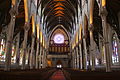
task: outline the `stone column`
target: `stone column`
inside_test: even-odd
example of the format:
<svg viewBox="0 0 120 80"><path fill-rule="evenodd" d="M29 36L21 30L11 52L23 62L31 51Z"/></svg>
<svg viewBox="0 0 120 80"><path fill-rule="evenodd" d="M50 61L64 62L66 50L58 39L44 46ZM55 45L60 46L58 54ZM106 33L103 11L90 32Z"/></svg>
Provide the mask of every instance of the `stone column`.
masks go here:
<svg viewBox="0 0 120 80"><path fill-rule="evenodd" d="M112 44L112 37L113 35L111 26L108 24L108 30L107 28L108 34L108 38L109 44L109 48L110 60L110 64L112 67L112 55L113 51Z"/></svg>
<svg viewBox="0 0 120 80"><path fill-rule="evenodd" d="M72 68L75 68L75 64L74 55L74 50L72 50Z"/></svg>
<svg viewBox="0 0 120 80"><path fill-rule="evenodd" d="M42 68L44 68L44 47L43 49L42 53L43 51L42 56Z"/></svg>
<svg viewBox="0 0 120 80"><path fill-rule="evenodd" d="M77 48L76 50L77 46L76 45L74 52L75 50L75 58L76 62L75 66L76 64L76 70L78 66L77 59Z"/></svg>
<svg viewBox="0 0 120 80"><path fill-rule="evenodd" d="M45 51L45 68L47 65L47 48Z"/></svg>
<svg viewBox="0 0 120 80"><path fill-rule="evenodd" d="M70 68L74 67L73 66L72 57L72 48L70 48L70 59L69 57L70 62L69 65L70 63Z"/></svg>
<svg viewBox="0 0 120 80"><path fill-rule="evenodd" d="M23 46L23 50L22 63L22 69L25 69L26 56L27 50L27 45L28 35L29 27L28 23L25 23L24 30L24 37Z"/></svg>
<svg viewBox="0 0 120 80"><path fill-rule="evenodd" d="M38 68L38 59L39 47L39 39L37 42L37 46L36 57L36 66L35 66L37 70Z"/></svg>
<svg viewBox="0 0 120 80"><path fill-rule="evenodd" d="M44 52L43 61L43 68L45 68L46 60L46 50L44 48Z"/></svg>
<svg viewBox="0 0 120 80"><path fill-rule="evenodd" d="M74 56L75 66L75 70L77 67L77 58L76 47L74 49Z"/></svg>
<svg viewBox="0 0 120 80"><path fill-rule="evenodd" d="M41 65L40 65L42 69L43 63L43 61L42 63L43 59L43 51L44 53L43 48L42 46L41 57Z"/></svg>
<svg viewBox="0 0 120 80"><path fill-rule="evenodd" d="M28 67L30 68L29 64L30 66L30 46L29 44L27 52L28 56Z"/></svg>
<svg viewBox="0 0 120 80"><path fill-rule="evenodd" d="M35 59L35 54L36 56L35 52L35 48L33 51L33 61L32 65L33 63L33 68L35 68L35 62L36 64Z"/></svg>
<svg viewBox="0 0 120 80"><path fill-rule="evenodd" d="M88 70L87 69L87 53L86 40L84 36L83 40L84 50L84 59L83 57L84 61L84 69Z"/></svg>
<svg viewBox="0 0 120 80"><path fill-rule="evenodd" d="M75 47L73 52L74 52L73 56L74 54L74 67L76 70L76 50Z"/></svg>
<svg viewBox="0 0 120 80"><path fill-rule="evenodd" d="M103 54L103 47L102 43L103 45L102 41L103 43L102 39L103 40L101 35L99 33L99 47L101 56L100 54L101 61L100 59L101 63L102 66L104 61Z"/></svg>
<svg viewBox="0 0 120 80"><path fill-rule="evenodd" d="M20 44L19 46L20 40L20 33L18 33L17 36L17 40L16 49L16 53L15 51L16 55L16 66L19 67L20 55Z"/></svg>
<svg viewBox="0 0 120 80"><path fill-rule="evenodd" d="M44 68L44 47L43 49L41 57L43 58L41 58L42 64L42 68Z"/></svg>
<svg viewBox="0 0 120 80"><path fill-rule="evenodd" d="M105 7L102 7L101 10L101 16L102 20L103 34L104 44L105 48L105 52L106 64L106 72L110 72L111 70L110 56L110 54L109 50L110 52L109 48L109 44L108 33L107 28L108 30L107 20L106 22L107 11Z"/></svg>
<svg viewBox="0 0 120 80"><path fill-rule="evenodd" d="M46 68L47 66L47 59L48 61L47 55L49 54L48 47L46 50Z"/></svg>
<svg viewBox="0 0 120 80"><path fill-rule="evenodd" d="M90 35L90 62L92 63L91 66L91 70L95 70L95 43L93 37L93 28L92 30L93 26L91 24Z"/></svg>
<svg viewBox="0 0 120 80"><path fill-rule="evenodd" d="M76 55L77 53L76 57L78 58L76 58L77 62L77 67L79 70L79 57L78 46L76 48Z"/></svg>
<svg viewBox="0 0 120 80"><path fill-rule="evenodd" d="M45 66L46 64L46 49L44 49L43 60L43 68L47 67Z"/></svg>
<svg viewBox="0 0 120 80"><path fill-rule="evenodd" d="M83 69L83 65L82 54L82 47L80 42L79 45L79 53L80 61L79 59L80 64L79 62L80 66L80 69Z"/></svg>
<svg viewBox="0 0 120 80"><path fill-rule="evenodd" d="M34 48L35 40L35 36L32 36L32 42L31 47L30 60L30 69L33 69L33 56Z"/></svg>
<svg viewBox="0 0 120 80"><path fill-rule="evenodd" d="M5 64L5 70L8 71L10 70L11 64L11 60L12 46L13 36L15 23L16 16L15 18L16 14L16 11L14 6L13 5L10 11L11 19L11 20L8 26L7 35L6 49L6 53Z"/></svg>
<svg viewBox="0 0 120 80"><path fill-rule="evenodd" d="M41 60L42 48L41 43L40 45L40 49L39 60L39 70L41 67Z"/></svg>

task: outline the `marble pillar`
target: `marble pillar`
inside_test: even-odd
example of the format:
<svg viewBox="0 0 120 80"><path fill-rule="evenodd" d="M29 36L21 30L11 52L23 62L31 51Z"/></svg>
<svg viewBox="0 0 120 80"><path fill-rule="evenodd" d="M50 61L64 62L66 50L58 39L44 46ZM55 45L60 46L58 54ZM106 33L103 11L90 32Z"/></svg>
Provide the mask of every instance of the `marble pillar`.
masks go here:
<svg viewBox="0 0 120 80"><path fill-rule="evenodd" d="M37 46L36 57L36 64L35 68L38 69L38 60L39 48L39 39L37 42Z"/></svg>
<svg viewBox="0 0 120 80"><path fill-rule="evenodd" d="M86 43L86 39L84 37L83 39L84 51L84 55L83 53L84 57L83 60L84 58L84 69L88 70L87 69L87 50Z"/></svg>
<svg viewBox="0 0 120 80"><path fill-rule="evenodd" d="M83 69L83 65L82 54L82 47L80 42L79 45L79 57L80 61L79 59L80 69Z"/></svg>
<svg viewBox="0 0 120 80"><path fill-rule="evenodd" d="M90 32L90 56L91 66L91 70L95 70L95 43L93 37L93 32L91 28ZM92 29L93 26L91 26Z"/></svg>
<svg viewBox="0 0 120 80"><path fill-rule="evenodd" d="M30 63L30 49L31 51L30 46L29 44L28 48L28 52L27 50L28 56L28 66L30 69L30 65L29 67Z"/></svg>
<svg viewBox="0 0 120 80"><path fill-rule="evenodd" d="M108 28L106 16L107 16L107 11L105 7L102 7L100 12L101 14L102 21L103 33L103 37L105 49L105 53L106 65L106 72L110 72L111 70L110 56L110 51L109 53L110 49L109 51L109 45L108 32Z"/></svg>
<svg viewBox="0 0 120 80"><path fill-rule="evenodd" d="M20 55L20 33L18 33L17 36L17 40L16 49L16 53L15 51L16 55L16 66L19 67Z"/></svg>
<svg viewBox="0 0 120 80"><path fill-rule="evenodd" d="M31 47L30 60L30 69L33 69L33 57L34 53L33 55L34 50L35 38L36 37L32 36L32 42Z"/></svg>
<svg viewBox="0 0 120 80"><path fill-rule="evenodd" d="M108 30L108 38L109 46L109 50L110 62L111 67L112 65L112 55L113 51L112 44L112 38L113 34L112 31L113 33L112 27L108 24L107 23L108 28L107 32Z"/></svg>
<svg viewBox="0 0 120 80"><path fill-rule="evenodd" d="M5 65L5 71L10 71L11 65L11 58L12 48L12 44L14 31L15 22L16 16L16 10L14 6L13 5L10 11L11 19L11 20L9 24L7 30L8 28L7 33L7 37L6 48L6 52Z"/></svg>
<svg viewBox="0 0 120 80"><path fill-rule="evenodd" d="M99 33L99 43L100 55L100 65L102 66L104 61L103 54L103 40L101 35Z"/></svg>
<svg viewBox="0 0 120 80"><path fill-rule="evenodd" d="M47 67L46 66L46 49L44 49L44 53L43 60L43 68Z"/></svg>
<svg viewBox="0 0 120 80"><path fill-rule="evenodd" d="M75 68L75 59L74 54L74 50L72 50L72 67Z"/></svg>
<svg viewBox="0 0 120 80"><path fill-rule="evenodd" d="M25 69L26 56L27 50L27 46L28 34L29 28L30 28L28 23L25 23L24 30L24 36L23 47L23 51L22 55L23 53L22 60L22 68L20 69Z"/></svg>
<svg viewBox="0 0 120 80"><path fill-rule="evenodd" d="M77 69L79 69L79 57L78 46L76 48L76 55L77 65Z"/></svg>
<svg viewBox="0 0 120 80"><path fill-rule="evenodd" d="M43 47L42 59L42 68L44 68L44 56L45 52Z"/></svg>
<svg viewBox="0 0 120 80"><path fill-rule="evenodd" d="M39 70L41 67L41 58L42 50L42 46L40 44L40 48L39 59Z"/></svg>

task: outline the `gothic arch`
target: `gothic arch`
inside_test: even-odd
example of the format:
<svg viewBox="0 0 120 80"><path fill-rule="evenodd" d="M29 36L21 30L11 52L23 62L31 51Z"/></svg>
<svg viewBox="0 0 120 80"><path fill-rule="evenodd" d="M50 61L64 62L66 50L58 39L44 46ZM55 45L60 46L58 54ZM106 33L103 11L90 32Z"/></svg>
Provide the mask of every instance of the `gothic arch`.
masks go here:
<svg viewBox="0 0 120 80"><path fill-rule="evenodd" d="M55 28L50 32L49 37L49 42L52 35L54 32L55 31L58 29L62 29L64 32L64 34L65 32L68 38L69 41L70 39L70 35L66 29L65 29L63 25L59 25L55 26Z"/></svg>

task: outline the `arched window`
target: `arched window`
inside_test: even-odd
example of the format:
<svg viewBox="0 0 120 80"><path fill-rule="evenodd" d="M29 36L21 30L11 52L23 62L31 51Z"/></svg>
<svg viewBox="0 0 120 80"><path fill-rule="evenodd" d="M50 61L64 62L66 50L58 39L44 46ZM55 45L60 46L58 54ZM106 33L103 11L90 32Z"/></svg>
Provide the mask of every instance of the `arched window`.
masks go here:
<svg viewBox="0 0 120 80"><path fill-rule="evenodd" d="M52 33L50 37L50 45L49 43L50 48L50 52L48 53L53 54L64 54L69 53L69 39L68 35L64 29L61 28L63 27L59 27L55 29Z"/></svg>
<svg viewBox="0 0 120 80"><path fill-rule="evenodd" d="M112 62L113 64L119 62L118 57L118 50L117 37L116 38L115 33L112 38L112 51L113 49L112 54Z"/></svg>

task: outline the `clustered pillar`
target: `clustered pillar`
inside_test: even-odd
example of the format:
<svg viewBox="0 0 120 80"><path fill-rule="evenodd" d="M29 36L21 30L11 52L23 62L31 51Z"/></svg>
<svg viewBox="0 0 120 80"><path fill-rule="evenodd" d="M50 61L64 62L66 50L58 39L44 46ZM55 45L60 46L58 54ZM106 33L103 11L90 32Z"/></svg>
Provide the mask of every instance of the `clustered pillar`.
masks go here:
<svg viewBox="0 0 120 80"><path fill-rule="evenodd" d="M5 70L8 71L10 70L11 64L11 60L12 46L13 36L15 23L16 15L16 7L14 6L13 5L10 11L11 19L11 20L8 26L7 38L6 47L6 53L5 66Z"/></svg>
<svg viewBox="0 0 120 80"><path fill-rule="evenodd" d="M16 52L16 66L18 67L19 66L20 54L20 33L18 33L17 36L17 41L16 50L15 54Z"/></svg>
<svg viewBox="0 0 120 80"><path fill-rule="evenodd" d="M110 62L111 64L110 59L110 54L109 50L110 52L109 48L109 44L108 33L108 29L107 31L108 27L106 19L107 13L107 12L105 7L102 7L101 10L101 16L102 20L103 32L103 36L104 42L103 40L105 48L105 52L106 66L106 71L109 72L111 71L111 65Z"/></svg>
<svg viewBox="0 0 120 80"><path fill-rule="evenodd" d="M95 70L95 43L93 37L93 26L91 24L90 28L91 26L90 33L90 62L92 66L91 67L92 70Z"/></svg>
<svg viewBox="0 0 120 80"><path fill-rule="evenodd" d="M32 43L31 47L30 60L30 69L34 69L33 68L34 63L33 65L34 56L33 58L34 54L34 46L35 40L35 36L33 34L32 39Z"/></svg>
<svg viewBox="0 0 120 80"><path fill-rule="evenodd" d="M79 52L78 50L79 54L79 58L80 60L79 59L80 69L83 69L83 63L82 54L82 50L81 41L79 44Z"/></svg>
<svg viewBox="0 0 120 80"><path fill-rule="evenodd" d="M24 30L24 36L23 47L23 51L22 64L22 69L25 69L26 59L27 47L28 34L28 32L30 28L28 23L25 23Z"/></svg>
<svg viewBox="0 0 120 80"><path fill-rule="evenodd" d="M84 46L83 44L84 47L83 58L83 62L84 66L83 64L84 69L87 69L87 53L86 40L84 36L83 41Z"/></svg>
<svg viewBox="0 0 120 80"><path fill-rule="evenodd" d="M36 69L38 69L38 60L39 56L38 58L39 48L39 39L37 42L37 46L36 57Z"/></svg>

